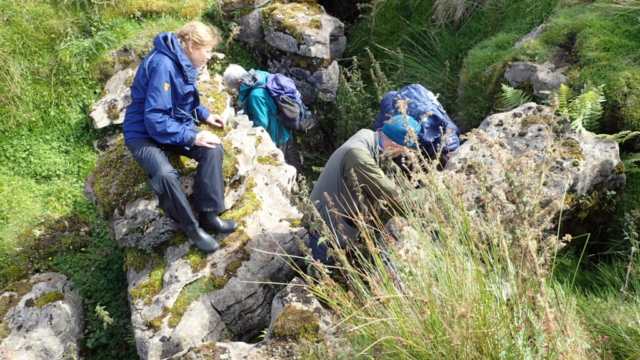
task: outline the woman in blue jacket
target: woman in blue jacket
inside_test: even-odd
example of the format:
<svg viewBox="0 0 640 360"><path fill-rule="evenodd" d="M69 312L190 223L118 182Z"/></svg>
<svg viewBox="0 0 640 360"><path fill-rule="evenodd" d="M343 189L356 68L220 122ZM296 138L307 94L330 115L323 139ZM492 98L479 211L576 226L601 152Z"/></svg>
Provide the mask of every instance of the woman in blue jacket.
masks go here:
<svg viewBox="0 0 640 360"><path fill-rule="evenodd" d="M224 129L226 121L218 115L212 114L200 103L196 80L198 69L205 65L211 57L211 52L220 40L216 29L194 20L175 32L166 32L159 35L153 40L154 48L141 63L131 88L132 103L127 110L123 126L125 142L135 159L149 175L151 188L158 197L160 205L166 215L173 219L195 245L207 254L218 250L218 243L203 229L226 233L234 232L238 226L235 221L222 219L217 215L224 210L224 186L222 172L223 151L220 139L213 133L199 129L196 124L202 121ZM198 161L194 190L194 207L199 213L199 222L195 217L179 180L179 173L170 165L165 151L170 151Z"/></svg>

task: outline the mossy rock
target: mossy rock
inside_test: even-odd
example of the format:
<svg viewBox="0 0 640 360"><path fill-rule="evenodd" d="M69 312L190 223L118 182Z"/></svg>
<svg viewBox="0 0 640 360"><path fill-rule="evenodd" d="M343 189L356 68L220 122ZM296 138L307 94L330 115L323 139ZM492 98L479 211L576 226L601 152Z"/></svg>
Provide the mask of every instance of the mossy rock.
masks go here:
<svg viewBox="0 0 640 360"><path fill-rule="evenodd" d="M95 170L93 174L93 191L99 205L104 211L108 217L112 217L115 210L122 212L127 204L142 196L150 194L150 189L147 185L148 174L137 163L124 143L124 139L121 135L118 139L97 162ZM177 154L167 153L168 157L172 165L177 169L181 170L185 167Z"/></svg>
<svg viewBox="0 0 640 360"><path fill-rule="evenodd" d="M316 314L309 310L301 309L289 304L288 303L278 316L275 322L273 332L273 337L276 339L285 339L296 340L304 338L305 339L313 340L323 337L319 332L319 321Z"/></svg>
<svg viewBox="0 0 640 360"><path fill-rule="evenodd" d="M246 182L246 188L242 197L236 202L232 208L221 215L222 218L227 219L232 219L245 226L246 224L243 219L247 216L261 210L262 208L262 202L253 190L256 185L254 177L249 177Z"/></svg>
<svg viewBox="0 0 640 360"><path fill-rule="evenodd" d="M171 314L168 321L168 325L170 328L174 328L178 325L187 309L191 303L199 299L201 295L212 292L218 289L224 288L230 279L224 277L208 276L206 277L200 278L184 287L178 296L171 310Z"/></svg>
<svg viewBox="0 0 640 360"><path fill-rule="evenodd" d="M166 260L162 257L156 257L153 262L152 268L149 274L149 280L146 281L139 284L130 291L131 297L135 300L144 300L147 304L151 304L152 299L162 291L163 285L163 277L166 270Z"/></svg>
<svg viewBox="0 0 640 360"><path fill-rule="evenodd" d="M324 14L318 5L313 1L304 2L284 4L277 2L263 8L265 20L276 29L287 33L294 37L301 44L304 40L304 35L308 29L320 29L322 25L319 18L313 18L307 23L300 23L297 15L302 14L308 17L323 15Z"/></svg>

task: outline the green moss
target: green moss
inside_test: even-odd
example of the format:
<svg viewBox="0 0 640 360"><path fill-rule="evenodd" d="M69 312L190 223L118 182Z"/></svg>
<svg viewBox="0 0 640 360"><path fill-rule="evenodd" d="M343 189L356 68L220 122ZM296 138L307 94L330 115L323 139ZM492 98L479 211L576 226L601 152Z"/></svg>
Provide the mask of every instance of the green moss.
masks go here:
<svg viewBox="0 0 640 360"><path fill-rule="evenodd" d="M242 266L242 260L235 260L228 263L225 268L225 276L229 278L235 277L237 274L238 269Z"/></svg>
<svg viewBox="0 0 640 360"><path fill-rule="evenodd" d="M121 137L115 145L102 157L97 162L93 178L93 189L98 202L107 215L111 217L116 209L121 211L126 204L134 200L137 196L138 188L147 181L147 175L130 154Z"/></svg>
<svg viewBox="0 0 640 360"><path fill-rule="evenodd" d="M191 303L199 299L201 295L223 288L228 283L229 279L225 277L206 276L208 277L200 278L184 287L175 302L171 311L171 315L168 321L168 325L170 328L174 328L178 325L187 309Z"/></svg>
<svg viewBox="0 0 640 360"><path fill-rule="evenodd" d="M527 116L522 119L521 124L521 129L525 129L525 130L532 126L532 125L539 124L543 121L542 120L539 116Z"/></svg>
<svg viewBox="0 0 640 360"><path fill-rule="evenodd" d="M21 297L25 295L31 291L34 285L34 284L26 280L22 280L11 284L5 287L2 291L2 293L7 292L14 292L18 294L18 297Z"/></svg>
<svg viewBox="0 0 640 360"><path fill-rule="evenodd" d="M314 29L322 29L322 23L320 19L316 18L312 19L311 20L309 26Z"/></svg>
<svg viewBox="0 0 640 360"><path fill-rule="evenodd" d="M261 165L266 165L277 166L275 167L282 165L272 156L259 156L257 159L258 163L263 164Z"/></svg>
<svg viewBox="0 0 640 360"><path fill-rule="evenodd" d="M570 159L572 158L584 160L585 158L582 149L581 145L576 141L572 140L566 140L561 143L559 156L565 159Z"/></svg>
<svg viewBox="0 0 640 360"><path fill-rule="evenodd" d="M122 212L125 205L137 199L146 187L148 177L146 173L138 164L130 153L124 142L123 138L121 135L116 143L97 161L95 170L93 174L93 190L100 206L110 218L115 210ZM181 170L183 166L178 155L171 153L167 153L170 162L176 169Z"/></svg>
<svg viewBox="0 0 640 360"><path fill-rule="evenodd" d="M221 353L218 347L215 342L211 342L209 343L203 344L199 346L193 350L194 353L200 355L205 359L219 359L221 354Z"/></svg>
<svg viewBox="0 0 640 360"><path fill-rule="evenodd" d="M210 110L211 114L222 114L227 107L229 102L229 96L226 92L219 90L221 86L220 82L212 78L211 80L198 83L198 87L200 96L201 103L207 107ZM230 130L229 128L225 128L221 134L226 135Z"/></svg>
<svg viewBox="0 0 640 360"><path fill-rule="evenodd" d="M616 165L613 170L613 173L616 174L621 174L625 172L626 170L626 169L623 163L621 162L617 164Z"/></svg>
<svg viewBox="0 0 640 360"><path fill-rule="evenodd" d="M41 296L35 301L34 305L39 308L41 308L50 303L57 301L61 301L65 299L65 295L58 291L54 291L49 293L48 293Z"/></svg>
<svg viewBox="0 0 640 360"><path fill-rule="evenodd" d="M275 339L288 339L295 340L303 338L313 340L323 337L319 332L319 322L317 317L312 311L300 309L288 304L278 316L274 324L273 335Z"/></svg>
<svg viewBox="0 0 640 360"><path fill-rule="evenodd" d="M22 297L11 294L10 295L0 298L0 322L3 322L3 320L7 312L11 309L18 305Z"/></svg>
<svg viewBox="0 0 640 360"><path fill-rule="evenodd" d="M252 177L247 179L245 191L241 199L237 201L232 208L224 213L221 217L225 219L232 219L244 225L246 225L243 220L247 216L262 209L262 202L252 190L256 186L255 181Z"/></svg>
<svg viewBox="0 0 640 360"><path fill-rule="evenodd" d="M127 87L131 87L133 83L133 81L135 77L136 76L132 75L128 77L124 80L124 85Z"/></svg>
<svg viewBox="0 0 640 360"><path fill-rule="evenodd" d="M106 112L108 119L112 120L117 120L119 117L119 110L117 104L114 102L109 102L107 106Z"/></svg>
<svg viewBox="0 0 640 360"><path fill-rule="evenodd" d="M163 283L163 277L166 270L166 260L162 257L156 257L153 262L153 265L149 275L149 280L141 283L131 290L131 295L133 299L138 300L145 299L145 303L150 304L154 296L155 296L161 292Z"/></svg>
<svg viewBox="0 0 640 360"><path fill-rule="evenodd" d="M226 247L232 244L240 242L242 247L243 246L250 241L250 237L249 236L244 230L240 228L229 236L219 243L221 249L222 248Z"/></svg>
<svg viewBox="0 0 640 360"><path fill-rule="evenodd" d="M144 250L131 247L127 247L124 249L125 259L124 266L125 270L128 268L134 268L136 272L139 272L149 265L151 261L155 254L149 249Z"/></svg>
<svg viewBox="0 0 640 360"><path fill-rule="evenodd" d="M206 266L206 254L196 248L192 248L181 258L187 259L191 267L194 272L201 270Z"/></svg>
<svg viewBox="0 0 640 360"><path fill-rule="evenodd" d="M579 160L575 159L574 159L572 163L572 165L577 167L581 165L579 164L581 164Z"/></svg>
<svg viewBox="0 0 640 360"><path fill-rule="evenodd" d="M237 157L238 152L237 152L236 148L226 146L225 141L223 141L223 146L225 150L222 167L223 169L223 179L226 185L231 184L238 173L238 167L239 163Z"/></svg>
<svg viewBox="0 0 640 360"><path fill-rule="evenodd" d="M163 321L170 312L171 309L165 306L163 310L163 313L157 317L151 320L147 321L147 324L153 328L155 332L157 332L161 330Z"/></svg>
<svg viewBox="0 0 640 360"><path fill-rule="evenodd" d="M265 20L272 26L277 29L288 33L294 37L300 43L304 41L304 35L307 29L317 29L317 24L312 21L309 23L304 24L297 21L297 14L303 14L307 16L311 16L322 15L322 12L318 6L318 5L313 2L305 3L295 3L283 4L279 2L276 2L263 8Z"/></svg>
<svg viewBox="0 0 640 360"><path fill-rule="evenodd" d="M302 218L298 219L294 218L287 218L282 220L285 221L289 222L291 227L301 227L302 225Z"/></svg>

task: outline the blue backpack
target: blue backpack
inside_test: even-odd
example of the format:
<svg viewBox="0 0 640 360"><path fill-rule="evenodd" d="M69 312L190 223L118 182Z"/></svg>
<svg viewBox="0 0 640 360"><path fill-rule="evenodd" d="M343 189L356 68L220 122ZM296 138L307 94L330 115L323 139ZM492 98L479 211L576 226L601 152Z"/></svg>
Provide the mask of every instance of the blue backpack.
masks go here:
<svg viewBox="0 0 640 360"><path fill-rule="evenodd" d="M455 151L460 145L460 138L461 132L449 117L443 107L438 101L436 96L430 91L419 84L411 84L397 91L393 91L386 93L381 103L380 113L374 126L374 130L380 129L388 119L398 114L397 102L400 100L409 100L406 113L422 124L417 135L421 147L428 154L432 156L441 151L444 153Z"/></svg>
<svg viewBox="0 0 640 360"><path fill-rule="evenodd" d="M269 74L264 85L260 86L265 88L273 99L278 109L276 117L287 128L295 130L304 130L303 120L306 116L307 109L302 100L301 95L297 89L293 80L281 74Z"/></svg>

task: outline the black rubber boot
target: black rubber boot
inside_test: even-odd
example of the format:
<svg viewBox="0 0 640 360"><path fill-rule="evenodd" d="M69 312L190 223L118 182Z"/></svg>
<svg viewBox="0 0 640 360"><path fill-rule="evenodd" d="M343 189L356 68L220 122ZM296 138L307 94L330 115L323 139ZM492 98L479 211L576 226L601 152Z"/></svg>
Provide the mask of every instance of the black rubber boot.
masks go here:
<svg viewBox="0 0 640 360"><path fill-rule="evenodd" d="M238 224L235 220L227 219L223 219L219 217L217 213L213 212L200 212L199 217L199 223L202 228L211 231L215 231L219 233L230 233L234 232L238 228Z"/></svg>
<svg viewBox="0 0 640 360"><path fill-rule="evenodd" d="M189 239L202 251L207 254L212 253L219 249L219 246L215 239L204 231L202 228L198 228L194 230L189 230L185 231Z"/></svg>

